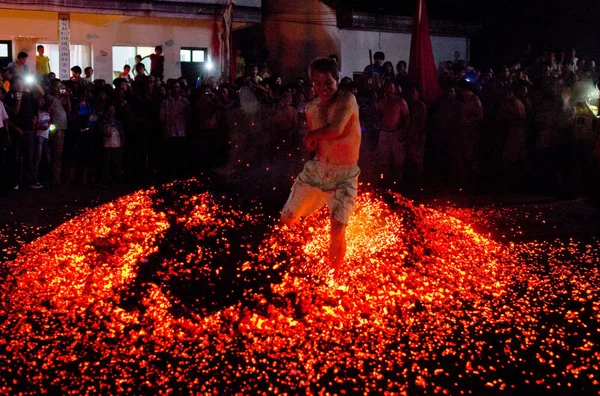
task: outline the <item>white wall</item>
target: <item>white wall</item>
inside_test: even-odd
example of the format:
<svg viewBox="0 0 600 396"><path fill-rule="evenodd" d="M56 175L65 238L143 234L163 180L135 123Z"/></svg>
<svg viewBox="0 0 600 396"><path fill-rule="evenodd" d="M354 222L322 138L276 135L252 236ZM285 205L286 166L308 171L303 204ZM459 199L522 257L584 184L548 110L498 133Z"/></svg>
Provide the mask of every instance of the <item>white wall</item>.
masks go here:
<svg viewBox="0 0 600 396"><path fill-rule="evenodd" d="M391 61L395 67L398 61L405 60L408 64L410 53L411 35L404 33L396 33L350 30L340 30L341 46L341 63L342 75L352 77L353 72L362 71L369 63L369 48L374 53L378 51L383 51L386 56L386 61ZM431 36L431 40L436 66L442 61L453 60L455 51L459 51L461 59L465 59L465 55L467 50L467 38Z"/></svg>
<svg viewBox="0 0 600 396"><path fill-rule="evenodd" d="M431 40L435 63L437 67L441 61L455 60L455 51L459 52L459 59L468 61L469 57L468 50L468 39L463 37L453 37L431 36Z"/></svg>
<svg viewBox="0 0 600 396"><path fill-rule="evenodd" d="M391 61L395 68L397 61L404 60L408 63L410 47L410 34L349 30L341 30L340 34L341 40L341 67L343 76L352 77L353 72L363 71L366 66L369 65L369 49L371 49L373 54L378 51L383 51L386 56L386 61Z"/></svg>
<svg viewBox="0 0 600 396"><path fill-rule="evenodd" d="M206 47L210 50L210 46L213 22L199 20L143 17L130 17L111 15L75 14L71 15L71 43L90 46L93 59L94 77L112 81L112 45L129 45L153 47L157 45L163 45L165 60L165 78L174 78L180 76L179 54L181 47ZM24 11L16 10L1 10L0 15L0 40L13 40L13 50L15 58L19 51L24 50L29 53L29 68L35 71L35 42L58 43L58 14L53 12ZM219 65L215 65L215 70L220 70ZM28 40L18 39L26 36ZM83 68L89 65L78 65Z"/></svg>

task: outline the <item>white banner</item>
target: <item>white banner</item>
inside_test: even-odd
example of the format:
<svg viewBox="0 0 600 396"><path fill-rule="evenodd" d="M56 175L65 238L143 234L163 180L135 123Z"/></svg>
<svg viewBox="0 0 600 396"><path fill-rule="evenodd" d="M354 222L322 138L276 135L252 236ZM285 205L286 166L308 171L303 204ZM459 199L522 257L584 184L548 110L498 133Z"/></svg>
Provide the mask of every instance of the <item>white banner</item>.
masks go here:
<svg viewBox="0 0 600 396"><path fill-rule="evenodd" d="M62 80L68 80L70 77L70 15L67 13L59 13L58 17L59 41L59 71L60 69L59 78Z"/></svg>

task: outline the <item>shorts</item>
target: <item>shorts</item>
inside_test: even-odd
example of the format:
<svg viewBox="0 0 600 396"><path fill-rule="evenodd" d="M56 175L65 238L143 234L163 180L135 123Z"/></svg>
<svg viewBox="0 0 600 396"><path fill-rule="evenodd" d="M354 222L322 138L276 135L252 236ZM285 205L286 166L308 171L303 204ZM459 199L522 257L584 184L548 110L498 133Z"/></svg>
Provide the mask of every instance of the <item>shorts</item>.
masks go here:
<svg viewBox="0 0 600 396"><path fill-rule="evenodd" d="M317 160L311 160L306 163L303 170L296 179L289 197L282 211L282 217L296 220L301 217L310 215L327 203L331 217L343 224L347 224L354 205L357 194L358 180L360 170L357 165L331 165L323 164Z"/></svg>
<svg viewBox="0 0 600 396"><path fill-rule="evenodd" d="M379 160L382 166L387 167L391 165L397 168L402 168L405 163L407 152L407 141L400 141L400 132L390 132L382 130L379 135L379 140L378 144L379 152Z"/></svg>

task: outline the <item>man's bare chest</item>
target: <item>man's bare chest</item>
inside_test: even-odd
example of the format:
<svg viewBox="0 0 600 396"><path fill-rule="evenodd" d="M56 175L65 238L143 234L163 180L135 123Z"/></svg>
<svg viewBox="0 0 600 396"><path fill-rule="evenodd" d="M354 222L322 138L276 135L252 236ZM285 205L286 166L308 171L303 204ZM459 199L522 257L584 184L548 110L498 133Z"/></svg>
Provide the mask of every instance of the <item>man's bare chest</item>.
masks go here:
<svg viewBox="0 0 600 396"><path fill-rule="evenodd" d="M388 115L391 116L399 115L401 111L401 106L399 102L393 101L385 101L381 103L380 108L384 116Z"/></svg>
<svg viewBox="0 0 600 396"><path fill-rule="evenodd" d="M333 114L332 116L331 106L324 106L316 105L307 113L312 123L313 129L317 129L322 127L328 124L332 120Z"/></svg>

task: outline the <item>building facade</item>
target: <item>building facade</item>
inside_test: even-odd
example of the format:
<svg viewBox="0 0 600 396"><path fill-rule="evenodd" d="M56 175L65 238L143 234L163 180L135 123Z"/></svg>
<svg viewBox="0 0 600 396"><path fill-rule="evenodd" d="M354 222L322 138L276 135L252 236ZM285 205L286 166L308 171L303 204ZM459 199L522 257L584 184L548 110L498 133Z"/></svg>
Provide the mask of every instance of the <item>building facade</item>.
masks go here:
<svg viewBox="0 0 600 396"><path fill-rule="evenodd" d="M228 0L165 0L143 1L88 0L84 2L76 0L9 0L0 2L0 65L4 65L15 59L20 51L28 52L28 70L35 70L36 45L44 44L46 54L50 59L52 71L59 75L59 71L78 65L83 69L88 66L94 67L94 79L112 80L125 64L133 65L135 54L145 56L154 52L154 46L162 45L165 59L165 78L181 77L183 68L196 68L201 72L205 69L217 76L229 70L224 61L224 35L223 16ZM235 0L232 15L232 29L240 29L261 22L261 0ZM215 46L215 35L222 45Z"/></svg>

